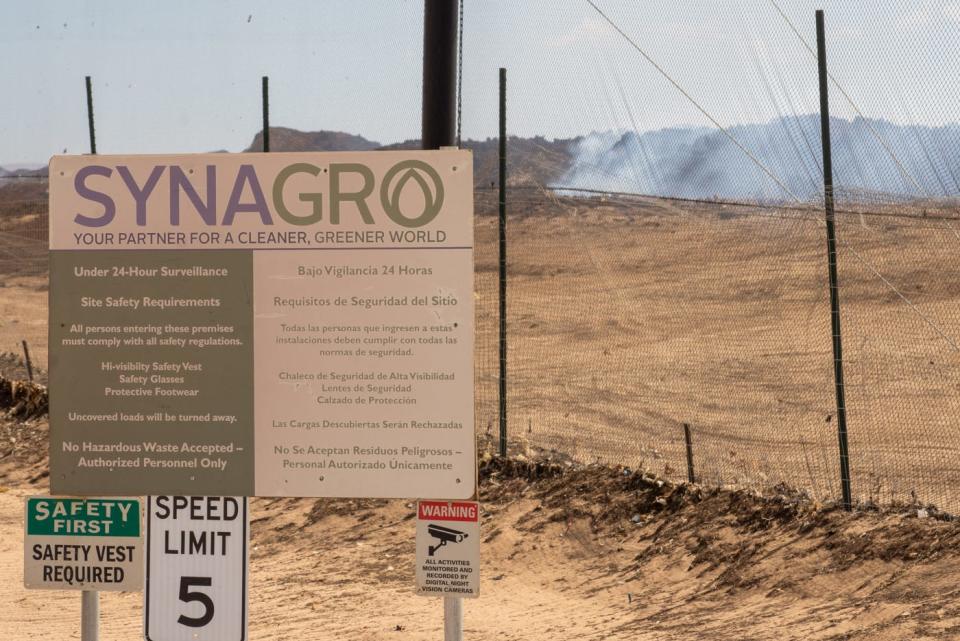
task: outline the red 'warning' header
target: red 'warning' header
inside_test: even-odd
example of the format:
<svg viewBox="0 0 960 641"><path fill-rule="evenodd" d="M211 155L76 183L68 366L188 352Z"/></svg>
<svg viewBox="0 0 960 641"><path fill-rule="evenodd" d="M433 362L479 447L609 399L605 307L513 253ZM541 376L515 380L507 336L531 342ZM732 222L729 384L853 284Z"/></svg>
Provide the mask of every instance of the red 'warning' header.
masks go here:
<svg viewBox="0 0 960 641"><path fill-rule="evenodd" d="M474 502L438 501L420 501L418 509L418 520L458 521L465 522L477 522L479 518L478 504Z"/></svg>

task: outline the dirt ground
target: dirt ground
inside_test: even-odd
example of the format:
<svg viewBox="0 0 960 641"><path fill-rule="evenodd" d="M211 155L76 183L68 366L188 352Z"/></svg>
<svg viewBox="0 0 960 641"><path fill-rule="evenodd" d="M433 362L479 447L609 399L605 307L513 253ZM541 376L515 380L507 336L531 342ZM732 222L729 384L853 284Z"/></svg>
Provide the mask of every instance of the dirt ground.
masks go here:
<svg viewBox="0 0 960 641"><path fill-rule="evenodd" d="M482 551L481 598L465 602L465 639L575 639L881 641L960 638L960 586L960 524L931 515L918 519L916 510L847 513L818 506L795 494L679 486L630 469L579 465L530 455L503 460L487 456L481 461ZM251 507L250 638L267 640L310 639L413 640L439 639L442 634L442 600L413 595L413 504L401 501L282 499L254 499ZM23 497L45 492L45 423L5 424L0 466L0 621L5 641L78 638L80 598L76 592L27 591L22 586ZM100 599L103 641L141 638L142 594L105 592ZM13 433L19 445L7 446Z"/></svg>

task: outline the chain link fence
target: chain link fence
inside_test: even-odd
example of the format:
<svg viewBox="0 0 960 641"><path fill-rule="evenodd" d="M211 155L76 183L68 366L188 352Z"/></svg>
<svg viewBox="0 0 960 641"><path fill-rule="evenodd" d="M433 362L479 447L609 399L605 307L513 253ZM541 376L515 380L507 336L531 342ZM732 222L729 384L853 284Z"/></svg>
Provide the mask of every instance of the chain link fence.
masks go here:
<svg viewBox="0 0 960 641"><path fill-rule="evenodd" d="M511 69L510 140L508 215L508 409L510 446L550 449L578 459L647 468L676 481L687 478L684 425L692 435L695 477L702 483L796 488L823 502L841 497L826 249L813 9L812 0L740 0L728 3L633 2L509 3L495 11L469 0L464 4L464 136L478 139L492 130L496 66ZM955 261L960 243L960 142L953 76L960 61L960 11L947 0L830 4L826 7L836 191L840 299L853 493L859 503L927 503L960 514L960 436L960 276ZM47 369L47 206L43 180L3 178L0 185L0 350L19 354L26 339L38 368ZM495 140L464 140L476 158L476 421L478 434L496 438L498 427L498 251ZM511 40L518 25L528 37Z"/></svg>
<svg viewBox="0 0 960 641"><path fill-rule="evenodd" d="M651 197L587 196L523 187L510 190L508 234L508 414L511 447L542 447L580 460L647 468L675 481L687 478L684 423L692 430L695 476L700 483L765 487L784 484L827 502L840 496L823 214L816 208L694 202ZM960 333L960 279L955 277L960 224L948 210L901 205L839 214L840 275L853 490L860 503L918 502L957 512L960 382L956 338ZM47 202L16 199L2 204L0 262L4 294L0 299L0 350L20 354L22 340L28 341L36 368L47 369ZM496 191L480 187L476 193L476 410L478 434L496 438L498 422L498 248Z"/></svg>
<svg viewBox="0 0 960 641"><path fill-rule="evenodd" d="M511 443L557 450L578 459L647 467L676 480L687 478L684 425L691 427L696 478L706 484L787 485L822 501L838 501L841 495L828 278L814 8L810 0L740 0L724 3L631 2L599 0L575 5L540 3L517 13L537 12L549 27L533 58L504 43L500 62L512 73L508 123L518 136L540 131L538 119L562 121L573 136L543 143L567 155L566 169L535 185L519 139L511 139L509 217L509 335L508 412ZM850 2L826 3L826 27L846 397L853 498L861 503L931 503L954 514L960 511L957 458L960 391L960 274L955 266L960 240L960 137L955 86L949 82L960 56L960 12L947 0L890 1L868 6ZM499 30L467 6L466 29L480 21L495 39ZM496 242L495 228L479 224L478 246ZM494 200L477 212L495 217Z"/></svg>
<svg viewBox="0 0 960 641"><path fill-rule="evenodd" d="M823 211L811 207L730 205L641 197L575 197L516 189L509 198L509 331L508 409L510 444L555 450L579 460L642 467L677 481L688 478L683 424L692 432L695 478L708 485L785 486L824 502L839 500L840 476ZM952 512L958 511L957 422L960 372L953 336L959 335L960 281L951 277L958 238L954 221L907 215L872 215L849 212L839 214L841 305L844 331L848 420L854 499L862 504L929 503ZM496 202L478 199L478 398L492 399L478 406L479 426L496 425L496 295L495 280Z"/></svg>
<svg viewBox="0 0 960 641"><path fill-rule="evenodd" d="M45 380L47 356L48 227L48 201L35 197L45 193L45 182L34 179L0 179L0 194L6 197L0 198L0 311L0 359L8 363L15 363L24 359L23 342L26 341L34 366L42 371L38 373Z"/></svg>

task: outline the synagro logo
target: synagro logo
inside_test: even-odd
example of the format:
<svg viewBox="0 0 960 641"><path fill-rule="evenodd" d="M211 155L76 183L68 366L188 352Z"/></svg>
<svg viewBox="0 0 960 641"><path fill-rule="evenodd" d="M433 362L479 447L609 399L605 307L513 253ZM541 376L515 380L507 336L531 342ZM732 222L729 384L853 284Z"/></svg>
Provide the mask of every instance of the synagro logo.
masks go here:
<svg viewBox="0 0 960 641"><path fill-rule="evenodd" d="M395 165L384 175L380 190L381 204L388 216L397 224L408 227L419 227L431 222L439 213L442 207L444 196L444 187L440 176L428 163L415 159L401 162ZM416 216L406 216L401 209L401 196L411 182L419 187L423 198L423 208ZM429 183L425 176L429 178Z"/></svg>
<svg viewBox="0 0 960 641"><path fill-rule="evenodd" d="M117 215L135 216L136 225L141 227L156 223L155 216L162 215L174 227L180 226L182 217L197 217L206 225L232 226L237 216L257 215L263 225L274 225L274 213L290 225L303 226L316 224L324 220L326 208L330 225L340 225L342 217L358 215L364 224L373 225L376 220L367 199L375 198L376 178L372 169L363 163L332 162L327 169L305 162L297 162L282 168L272 182L272 212L255 166L245 163L235 168L208 164L203 173L175 165L155 165L135 176L127 166L86 165L77 171L74 180L75 191L80 198L100 206L75 213L74 223L87 227L108 226ZM424 160L408 159L399 162L387 170L379 187L379 198L384 212L394 224L409 228L423 227L433 221L441 211L444 200L444 186L439 172ZM169 194L167 212L150 205L152 193ZM230 194L225 203L217 199L218 182L228 182ZM286 190L287 182L298 175L299 191ZM94 186L87 184L88 179L97 179Z"/></svg>

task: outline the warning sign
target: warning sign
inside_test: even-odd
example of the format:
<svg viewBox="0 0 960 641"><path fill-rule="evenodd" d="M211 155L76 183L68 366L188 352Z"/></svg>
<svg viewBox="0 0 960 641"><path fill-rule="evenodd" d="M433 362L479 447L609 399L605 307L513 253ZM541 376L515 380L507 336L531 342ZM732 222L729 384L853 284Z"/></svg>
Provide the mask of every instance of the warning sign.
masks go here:
<svg viewBox="0 0 960 641"><path fill-rule="evenodd" d="M421 595L475 597L479 596L479 506L478 502L452 501L419 501L417 512L416 551L416 573L417 593Z"/></svg>
<svg viewBox="0 0 960 641"><path fill-rule="evenodd" d="M66 589L108 591L133 591L141 589L143 582L143 569L140 501L131 499L76 499L41 497L29 497L25 504L24 586L35 589Z"/></svg>
<svg viewBox="0 0 960 641"><path fill-rule="evenodd" d="M248 532L247 499L240 497L154 496L147 499L147 571L145 595L145 638L149 641L242 641L247 638L247 584Z"/></svg>

